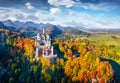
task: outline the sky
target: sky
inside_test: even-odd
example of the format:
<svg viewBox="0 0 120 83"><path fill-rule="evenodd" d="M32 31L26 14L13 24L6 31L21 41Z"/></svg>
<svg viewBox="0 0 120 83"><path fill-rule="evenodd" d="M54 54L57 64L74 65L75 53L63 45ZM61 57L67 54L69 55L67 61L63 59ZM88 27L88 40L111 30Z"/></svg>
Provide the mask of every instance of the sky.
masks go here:
<svg viewBox="0 0 120 83"><path fill-rule="evenodd" d="M23 22L30 21L37 23L49 23L57 25L68 26L77 27L75 26L90 28L120 28L120 0L0 0L0 21L10 20L15 21L19 21Z"/></svg>

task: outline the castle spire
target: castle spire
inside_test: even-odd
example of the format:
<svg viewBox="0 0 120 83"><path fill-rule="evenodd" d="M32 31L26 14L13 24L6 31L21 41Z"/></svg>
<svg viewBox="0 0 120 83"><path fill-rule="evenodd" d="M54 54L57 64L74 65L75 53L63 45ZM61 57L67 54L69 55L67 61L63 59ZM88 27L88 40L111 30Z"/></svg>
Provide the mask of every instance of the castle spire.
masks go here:
<svg viewBox="0 0 120 83"><path fill-rule="evenodd" d="M40 40L40 34L38 32L37 36L37 40Z"/></svg>
<svg viewBox="0 0 120 83"><path fill-rule="evenodd" d="M43 34L45 34L45 29L43 27Z"/></svg>

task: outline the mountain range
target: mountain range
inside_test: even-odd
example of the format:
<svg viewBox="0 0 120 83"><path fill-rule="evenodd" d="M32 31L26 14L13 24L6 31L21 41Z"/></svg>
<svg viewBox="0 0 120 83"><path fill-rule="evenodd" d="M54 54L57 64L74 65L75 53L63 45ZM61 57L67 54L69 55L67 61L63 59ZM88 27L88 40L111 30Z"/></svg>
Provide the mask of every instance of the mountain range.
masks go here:
<svg viewBox="0 0 120 83"><path fill-rule="evenodd" d="M3 24L9 27L23 28L24 27L35 27L39 29L46 27L48 27L52 25L50 24L46 24L40 23L40 24L29 21L25 22L18 21L14 21L14 22L10 20L5 20L7 21L2 21Z"/></svg>
<svg viewBox="0 0 120 83"><path fill-rule="evenodd" d="M0 23L0 27L4 27L5 29L8 28L10 30L21 32L28 32L33 33L31 32L37 33L44 28L48 28L53 27L59 28L59 29L63 31L61 32L68 32L78 34L83 32L92 33L113 33L120 32L120 29L109 29L95 28L87 28L82 26L80 27L72 27L68 26L66 27L59 25L55 25L47 23L48 24L38 23L40 24L29 21L25 22L18 21L14 21L14 22L10 20L5 20L7 21L1 21Z"/></svg>

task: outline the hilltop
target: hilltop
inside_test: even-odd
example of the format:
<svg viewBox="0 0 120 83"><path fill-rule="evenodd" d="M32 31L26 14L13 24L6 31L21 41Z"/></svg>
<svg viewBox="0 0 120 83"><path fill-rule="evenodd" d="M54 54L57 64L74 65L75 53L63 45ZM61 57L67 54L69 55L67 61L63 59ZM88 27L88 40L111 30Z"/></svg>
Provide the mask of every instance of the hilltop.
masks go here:
<svg viewBox="0 0 120 83"><path fill-rule="evenodd" d="M35 23L31 22L23 22L17 21L13 22L10 20L6 20L8 21L4 21L0 22L0 26L2 29L6 29L17 32L21 33L23 36L31 36L29 37L35 36L38 32L42 32L40 31L44 28L48 31L49 35L50 33L52 37L62 35L69 34L73 33L71 34L77 35L82 34L86 34L86 32L78 29L74 27L71 27L67 26L69 27L64 27L59 25L45 24L40 23L40 24Z"/></svg>

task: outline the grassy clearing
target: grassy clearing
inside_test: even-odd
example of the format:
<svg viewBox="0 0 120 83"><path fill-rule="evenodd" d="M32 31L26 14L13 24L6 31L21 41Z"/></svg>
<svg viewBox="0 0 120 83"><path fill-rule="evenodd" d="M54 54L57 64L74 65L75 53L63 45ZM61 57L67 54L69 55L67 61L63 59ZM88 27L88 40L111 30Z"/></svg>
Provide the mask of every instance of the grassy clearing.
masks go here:
<svg viewBox="0 0 120 83"><path fill-rule="evenodd" d="M98 45L104 45L108 46L112 45L117 46L120 46L120 34L92 34L91 36L87 37L85 36L77 38L78 39L83 39L81 40L85 39L89 39L87 40L93 41L93 44ZM112 38L112 36L116 37L117 38ZM117 47L117 48L118 48L119 47Z"/></svg>

